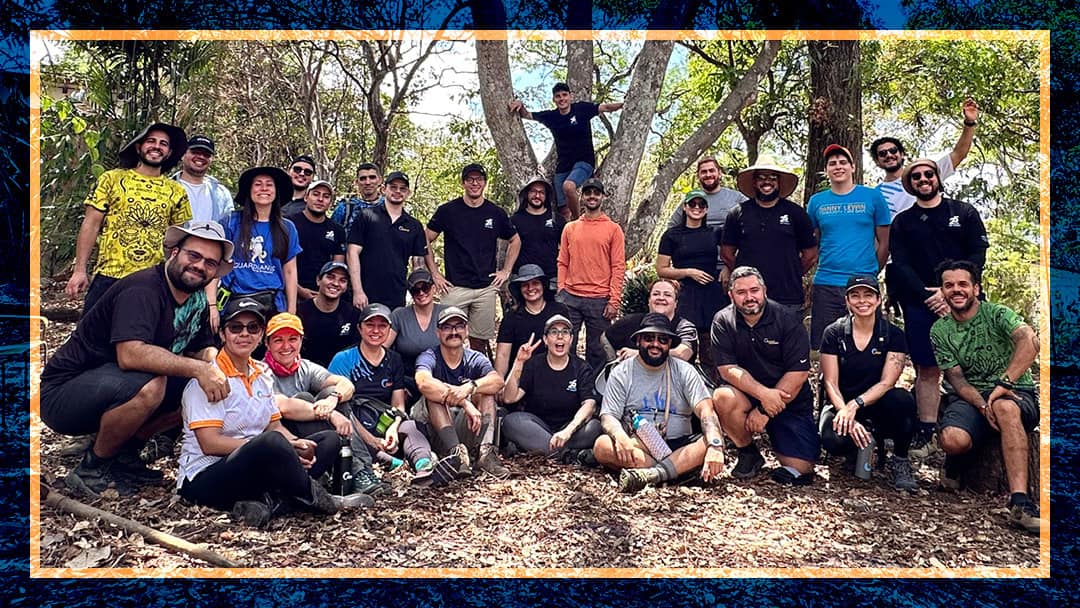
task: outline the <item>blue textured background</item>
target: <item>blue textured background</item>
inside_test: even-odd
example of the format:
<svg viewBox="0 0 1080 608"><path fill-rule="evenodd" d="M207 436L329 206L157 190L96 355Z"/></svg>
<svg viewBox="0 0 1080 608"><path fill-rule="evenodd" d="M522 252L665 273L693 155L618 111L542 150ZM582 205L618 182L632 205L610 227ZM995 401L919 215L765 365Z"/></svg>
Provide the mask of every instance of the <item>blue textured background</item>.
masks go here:
<svg viewBox="0 0 1080 608"><path fill-rule="evenodd" d="M7 411L22 412L21 419L0 429L1 569L6 576L0 590L2 605L96 606L106 602L116 605L218 605L229 599L237 606L325 605L561 605L624 606L632 604L696 606L728 604L794 606L823 605L877 606L900 605L1069 605L1074 586L1077 560L1076 481L1079 378L1058 376L1052 380L1052 578L1048 580L674 580L575 581L571 580L154 580L29 580L28 575L28 440L26 379L24 370L21 391L2 396ZM248 29L397 28L397 3L366 3L336 9L346 3L267 0L220 2L125 0L118 2L17 0L5 8L6 23L0 24L0 96L6 103L0 122L0 142L17 165L23 205L28 201L28 59L27 32L31 29L163 28ZM1074 139L1080 119L1076 94L1080 48L1074 23L1062 12L1030 0L998 0L984 10L974 1L904 0L922 6L916 23L922 27L1052 29L1052 214L1056 223L1075 219L1076 167L1080 167L1080 150ZM897 2L864 0L864 21L853 23L841 0L807 0L778 8L737 0L682 0L697 9L693 28L712 28L797 25L804 28L903 28ZM450 27L545 29L567 27L557 2L473 2L471 7L456 12ZM679 4L657 5L656 0L597 0L594 12L568 16L570 26L604 28L678 27L671 19ZM436 26L454 7L451 2L435 1L405 12L405 28ZM4 343L27 334L26 324L4 329ZM20 276L14 281L25 289L29 277Z"/></svg>

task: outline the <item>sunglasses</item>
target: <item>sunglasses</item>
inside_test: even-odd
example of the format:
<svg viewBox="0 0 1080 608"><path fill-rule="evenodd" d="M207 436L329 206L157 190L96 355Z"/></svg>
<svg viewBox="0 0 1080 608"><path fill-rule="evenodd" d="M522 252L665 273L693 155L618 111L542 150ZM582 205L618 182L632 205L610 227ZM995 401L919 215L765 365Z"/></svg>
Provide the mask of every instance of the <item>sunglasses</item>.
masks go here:
<svg viewBox="0 0 1080 608"><path fill-rule="evenodd" d="M311 176L314 174L314 170L305 168L298 166L293 166L291 169L292 172L296 174L302 174L306 176Z"/></svg>
<svg viewBox="0 0 1080 608"><path fill-rule="evenodd" d="M685 203L685 207L691 208L708 209L708 203L700 199L694 199Z"/></svg>
<svg viewBox="0 0 1080 608"><path fill-rule="evenodd" d="M180 251L184 253L190 263L195 264L202 263L208 270L216 272L220 265L220 261L208 258L197 252L186 248L181 248Z"/></svg>
<svg viewBox="0 0 1080 608"><path fill-rule="evenodd" d="M433 284L429 283L419 283L409 288L409 292L413 295L417 295L431 291Z"/></svg>
<svg viewBox="0 0 1080 608"><path fill-rule="evenodd" d="M936 172L932 170L928 170L921 172L911 172L911 180L924 179L928 179L932 178L936 176Z"/></svg>
<svg viewBox="0 0 1080 608"><path fill-rule="evenodd" d="M262 329L262 325L257 322L250 322L246 324L236 322L238 323L228 323L224 325L226 329L230 334L238 335L242 333L246 330L248 334L255 335L261 333Z"/></svg>
<svg viewBox="0 0 1080 608"><path fill-rule="evenodd" d="M892 155L898 154L900 150L896 147L892 147L887 149L879 149L877 152L877 157L882 158Z"/></svg>
<svg viewBox="0 0 1080 608"><path fill-rule="evenodd" d="M646 344L655 342L663 346L669 345L671 342L671 337L663 334L642 334L639 338L640 341Z"/></svg>

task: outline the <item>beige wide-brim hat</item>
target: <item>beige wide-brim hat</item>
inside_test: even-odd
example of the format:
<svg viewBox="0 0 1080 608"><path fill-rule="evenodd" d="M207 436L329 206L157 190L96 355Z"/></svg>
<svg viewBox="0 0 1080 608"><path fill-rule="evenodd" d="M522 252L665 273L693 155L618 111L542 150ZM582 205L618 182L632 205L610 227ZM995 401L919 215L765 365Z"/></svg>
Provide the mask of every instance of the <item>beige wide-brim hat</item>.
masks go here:
<svg viewBox="0 0 1080 608"><path fill-rule="evenodd" d="M769 157L760 158L758 163L739 172L737 178L737 187L740 192L751 199L755 198L756 192L754 185L754 172L759 171L769 171L777 173L779 177L778 191L781 198L788 198L794 191L798 182L798 177L793 173L779 166Z"/></svg>

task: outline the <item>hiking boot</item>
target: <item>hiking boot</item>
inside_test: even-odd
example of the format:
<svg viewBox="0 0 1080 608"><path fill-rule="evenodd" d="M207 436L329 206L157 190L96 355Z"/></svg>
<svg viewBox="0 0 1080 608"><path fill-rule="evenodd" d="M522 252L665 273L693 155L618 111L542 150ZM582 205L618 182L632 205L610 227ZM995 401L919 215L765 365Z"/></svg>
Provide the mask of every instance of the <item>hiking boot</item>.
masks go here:
<svg viewBox="0 0 1080 608"><path fill-rule="evenodd" d="M940 471L939 479L941 487L946 490L955 491L959 491L962 486L960 480L960 476L962 472L962 463L960 459L954 456L946 456L944 463Z"/></svg>
<svg viewBox="0 0 1080 608"><path fill-rule="evenodd" d="M435 468L435 464L430 458L420 459L417 465L411 481L412 486L424 487L431 485L433 472Z"/></svg>
<svg viewBox="0 0 1080 608"><path fill-rule="evenodd" d="M924 460L940 450L937 440L937 436L933 428L917 430L913 437L909 451L909 457Z"/></svg>
<svg viewBox="0 0 1080 608"><path fill-rule="evenodd" d="M115 463L115 459L107 459L94 456L91 451L87 450L77 466L68 473L65 478L65 486L74 492L97 498L101 492L111 487L117 491L120 496L127 496L135 494L138 490L128 480L115 476L112 472L112 468Z"/></svg>
<svg viewBox="0 0 1080 608"><path fill-rule="evenodd" d="M435 465L430 475L431 483L434 487L442 487L447 485L459 477L460 461L456 454L452 453L446 457L439 459Z"/></svg>
<svg viewBox="0 0 1080 608"><path fill-rule="evenodd" d="M918 484L913 475L910 459L893 456L888 460L888 468L894 488L898 490L910 491L914 491L918 489Z"/></svg>
<svg viewBox="0 0 1080 608"><path fill-rule="evenodd" d="M390 484L392 490L397 492L402 490L411 484L414 476L412 472L411 468L408 464L403 462L402 464L387 472L383 476L383 482Z"/></svg>
<svg viewBox="0 0 1080 608"><path fill-rule="evenodd" d="M124 448L115 456L112 468L113 474L126 479L137 485L144 484L159 484L163 479L163 471L148 468L145 461L140 456L140 450L133 448Z"/></svg>
<svg viewBox="0 0 1080 608"><path fill-rule="evenodd" d="M737 462L731 472L732 477L739 479L749 479L758 475L764 464L764 459L755 446L752 450L739 449Z"/></svg>
<svg viewBox="0 0 1080 608"><path fill-rule="evenodd" d="M797 476L793 474L786 468L781 467L774 470L771 475L771 479L775 482L781 485L802 486L808 486L812 484L814 476L813 472L801 474Z"/></svg>
<svg viewBox="0 0 1080 608"><path fill-rule="evenodd" d="M643 489L649 485L649 479L644 469L638 468L625 468L620 471L619 480L619 490L624 493L635 493Z"/></svg>
<svg viewBox="0 0 1080 608"><path fill-rule="evenodd" d="M274 507L268 494L264 494L262 498L257 500L251 500L237 501L234 505L230 513L232 518L239 521L248 527L262 528L266 526L272 518L274 514Z"/></svg>
<svg viewBox="0 0 1080 608"><path fill-rule="evenodd" d="M383 482L370 470L365 468L358 471L354 474L354 491L372 496L375 496L386 493L390 488L389 484Z"/></svg>
<svg viewBox="0 0 1080 608"><path fill-rule="evenodd" d="M576 460L576 464L588 468L595 468L599 465L591 448L583 449L578 452Z"/></svg>
<svg viewBox="0 0 1080 608"><path fill-rule="evenodd" d="M497 451L493 445L481 446L480 452L480 456L477 463L477 468L499 479L507 479L510 475L509 470L503 466L498 457Z"/></svg>
<svg viewBox="0 0 1080 608"><path fill-rule="evenodd" d="M164 434L157 434L150 439L142 448L139 452L139 458L144 462L149 464L161 459L173 456L177 442L174 438Z"/></svg>
<svg viewBox="0 0 1080 608"><path fill-rule="evenodd" d="M472 476L472 471L471 460L469 456L468 449L465 445L460 443L451 450L449 455L456 458L458 463L458 468L456 476L459 479Z"/></svg>
<svg viewBox="0 0 1080 608"><path fill-rule="evenodd" d="M315 479L310 479L310 485L311 499L300 499L299 502L303 504L307 509L313 512L325 514L333 514L338 512L339 508L337 504L324 486Z"/></svg>
<svg viewBox="0 0 1080 608"><path fill-rule="evenodd" d="M508 441L505 448L503 449L503 453L504 457L511 458L523 453L516 443L512 441Z"/></svg>
<svg viewBox="0 0 1080 608"><path fill-rule="evenodd" d="M1010 500L1008 519L1013 526L1024 530L1030 534L1038 535L1044 522L1040 517L1038 505L1028 499L1021 503L1015 502Z"/></svg>

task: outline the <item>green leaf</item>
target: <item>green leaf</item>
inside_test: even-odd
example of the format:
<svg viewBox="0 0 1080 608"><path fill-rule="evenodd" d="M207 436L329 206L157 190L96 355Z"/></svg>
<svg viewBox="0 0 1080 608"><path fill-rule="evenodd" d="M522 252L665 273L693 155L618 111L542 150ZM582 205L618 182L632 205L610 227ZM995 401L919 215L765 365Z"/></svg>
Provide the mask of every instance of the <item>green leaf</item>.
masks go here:
<svg viewBox="0 0 1080 608"><path fill-rule="evenodd" d="M85 130L87 126L87 122L82 118L78 116L72 116L72 125L73 131L77 134L81 134Z"/></svg>

